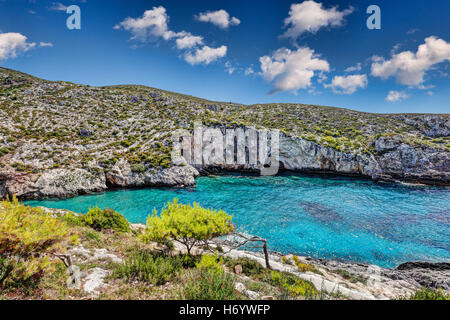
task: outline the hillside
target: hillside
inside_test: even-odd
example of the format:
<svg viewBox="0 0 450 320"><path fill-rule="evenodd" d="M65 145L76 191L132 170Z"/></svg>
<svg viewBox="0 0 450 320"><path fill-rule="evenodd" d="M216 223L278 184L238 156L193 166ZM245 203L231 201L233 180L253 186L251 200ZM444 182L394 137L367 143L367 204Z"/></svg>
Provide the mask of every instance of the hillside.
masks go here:
<svg viewBox="0 0 450 320"><path fill-rule="evenodd" d="M190 166L174 166L170 157L172 132L180 128L192 130L194 120L201 120L206 127L237 128L280 129L282 133L281 144L290 141L290 146L281 150L282 167L296 171L321 171L364 176L379 180L396 180L449 186L450 115L388 114L374 114L330 107L298 104L271 104L245 105L211 101L143 86L120 86L94 87L64 82L52 82L0 67L0 188L0 197L13 193L23 198L32 198L56 196L61 197L104 190L110 187L168 185L192 185L198 171ZM314 152L314 157L303 163Z"/></svg>

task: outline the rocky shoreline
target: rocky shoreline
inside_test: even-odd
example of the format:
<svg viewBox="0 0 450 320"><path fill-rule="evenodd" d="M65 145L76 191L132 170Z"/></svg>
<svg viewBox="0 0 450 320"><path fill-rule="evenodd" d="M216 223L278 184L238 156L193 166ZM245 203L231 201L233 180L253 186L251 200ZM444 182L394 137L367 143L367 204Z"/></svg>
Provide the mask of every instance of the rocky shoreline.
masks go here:
<svg viewBox="0 0 450 320"><path fill-rule="evenodd" d="M321 290L335 294L340 294L350 299L363 300L381 300L405 298L423 287L434 289L440 288L450 294L450 263L406 262L392 269L382 268L374 265L351 262L343 262L334 260L316 259L309 257L297 256L301 262L314 266L315 272L300 272L292 261L293 254L284 256L289 263L284 263L281 254L275 253L269 253L271 267L275 270L287 272L294 274L301 279L309 281ZM234 259L245 257L256 261L265 267L265 261L262 254L243 250L234 250L225 255Z"/></svg>
<svg viewBox="0 0 450 320"><path fill-rule="evenodd" d="M340 294L350 299L377 300L396 299L408 297L415 291L424 287L432 289L442 289L450 294L450 262L435 263L427 262L409 262L403 263L394 268L384 268L374 265L348 261L342 261L314 258L300 255L296 256L297 261L314 267L314 271L299 271L294 262L294 254L283 255L277 252L269 252L270 265L273 270L291 273L304 280L309 281L321 290L329 293ZM230 250L225 241L216 239L216 244L221 246L226 252L225 256L236 259L245 257L255 261L265 267L266 263L263 252L240 250Z"/></svg>
<svg viewBox="0 0 450 320"><path fill-rule="evenodd" d="M280 172L331 174L365 178L379 181L447 187L450 186L450 152L438 150L432 148L425 150L413 148L395 137L377 139L374 144L377 154L356 154L341 152L301 138L281 135L280 144ZM205 166L188 163L183 159L167 168L150 168L139 172L133 171L132 165L126 159L120 159L106 172L96 172L94 167L90 170L79 168L68 168L50 169L35 173L26 173L20 172L9 166L0 169L0 198L15 195L22 200L48 198L65 198L118 188L167 187L193 187L197 176L221 171L230 172L248 172L259 173L260 169L257 165L248 164L248 157L245 165L211 165Z"/></svg>
<svg viewBox="0 0 450 320"><path fill-rule="evenodd" d="M450 294L450 262L405 262L394 268L383 268L375 265L355 262L313 258L308 256L296 255L300 262L314 267L315 271L300 272L293 261L294 254L284 255L278 252L269 251L269 259L270 265L273 270L292 273L304 280L312 282L316 287L329 293L340 294L350 299L363 300L380 300L406 298L415 291L424 287L432 289L442 289ZM266 261L263 253L258 251L250 251L243 249L231 249L227 239L213 239L213 246L220 246L225 253L224 256L234 259L247 258L259 263L266 268ZM132 224L133 229L138 230L146 227L142 224ZM183 246L175 242L175 248L181 252L185 250ZM197 247L195 253L201 254L208 253Z"/></svg>

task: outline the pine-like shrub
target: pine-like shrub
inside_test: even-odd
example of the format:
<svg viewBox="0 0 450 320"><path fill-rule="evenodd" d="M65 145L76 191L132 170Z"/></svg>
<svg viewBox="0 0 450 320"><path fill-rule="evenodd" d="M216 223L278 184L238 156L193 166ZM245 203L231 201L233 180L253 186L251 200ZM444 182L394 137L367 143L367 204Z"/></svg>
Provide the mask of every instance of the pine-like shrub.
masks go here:
<svg viewBox="0 0 450 320"><path fill-rule="evenodd" d="M130 232L130 226L128 222L124 216L111 209L101 209L97 207L91 207L88 212L81 218L85 225L89 226L98 231L109 229L113 229L120 232Z"/></svg>
<svg viewBox="0 0 450 320"><path fill-rule="evenodd" d="M162 210L159 217L155 208L152 215L148 217L146 228L140 238L145 242L155 241L161 243L167 243L167 241L174 240L185 245L189 256L191 253L191 249L197 244L203 241L208 240L225 235L233 231L234 227L231 223L232 216L227 215L223 210L215 210L202 208L198 203L194 203L193 206L189 205L180 204L176 198L173 202L169 202Z"/></svg>
<svg viewBox="0 0 450 320"><path fill-rule="evenodd" d="M201 271L207 270L211 270L219 274L223 273L223 266L222 268L223 258L218 261L218 257L217 256L209 255L207 254L202 256L200 261L196 264L196 268Z"/></svg>
<svg viewBox="0 0 450 320"><path fill-rule="evenodd" d="M20 204L15 197L11 202L7 200L0 202L0 287L11 286L15 287L20 286L26 287L33 283L37 283L44 273L52 271L57 260L53 259L52 254L61 249L63 241L69 239L69 232L66 224L41 209L28 207Z"/></svg>
<svg viewBox="0 0 450 320"><path fill-rule="evenodd" d="M450 296L448 295L441 289L434 290L426 288L421 288L423 289L418 290L412 294L409 298L409 300L450 300Z"/></svg>

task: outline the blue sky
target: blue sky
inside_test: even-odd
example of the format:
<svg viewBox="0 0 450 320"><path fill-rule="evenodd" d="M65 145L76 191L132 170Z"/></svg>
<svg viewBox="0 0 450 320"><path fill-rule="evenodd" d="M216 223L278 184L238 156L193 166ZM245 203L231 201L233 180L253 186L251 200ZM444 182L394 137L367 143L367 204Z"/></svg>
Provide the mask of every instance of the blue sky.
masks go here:
<svg viewBox="0 0 450 320"><path fill-rule="evenodd" d="M0 0L0 65L51 80L63 80L95 86L117 84L141 84L218 101L230 101L248 104L278 102L291 102L334 106L372 112L450 113L450 2L445 0L398 0L394 1L378 0L290 1L260 0L194 1L96 0L56 1L34 0ZM65 8L73 4L81 8L81 30L69 30L66 26L67 15ZM381 30L369 30L366 25L368 5L377 4L381 10Z"/></svg>

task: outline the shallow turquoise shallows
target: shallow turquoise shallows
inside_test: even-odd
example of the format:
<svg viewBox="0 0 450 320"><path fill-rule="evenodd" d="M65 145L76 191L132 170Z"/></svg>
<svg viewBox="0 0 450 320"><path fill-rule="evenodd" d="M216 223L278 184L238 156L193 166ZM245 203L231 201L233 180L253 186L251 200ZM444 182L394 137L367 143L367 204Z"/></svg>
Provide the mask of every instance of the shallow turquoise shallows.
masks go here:
<svg viewBox="0 0 450 320"><path fill-rule="evenodd" d="M154 208L161 209L163 205L176 197L183 203L199 202L204 207L222 209L234 216L233 221L240 231L267 238L270 249L284 253L293 253L320 258L339 259L376 264L383 267L393 267L403 262L417 260L450 262L450 189L445 189L379 184L370 181L344 178L299 176L255 177L243 176L198 177L196 189L155 189L121 190L57 201L28 201L29 205L62 208L85 213L91 205L113 209L123 214L131 223L143 223Z"/></svg>

